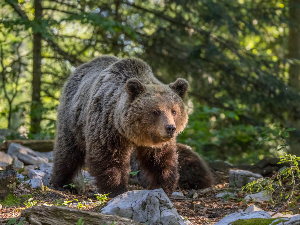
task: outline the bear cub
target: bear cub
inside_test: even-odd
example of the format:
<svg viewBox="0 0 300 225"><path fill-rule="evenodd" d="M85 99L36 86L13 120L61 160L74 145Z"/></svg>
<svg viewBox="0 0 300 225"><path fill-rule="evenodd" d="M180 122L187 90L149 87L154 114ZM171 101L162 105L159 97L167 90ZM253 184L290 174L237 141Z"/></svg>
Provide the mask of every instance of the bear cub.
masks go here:
<svg viewBox="0 0 300 225"><path fill-rule="evenodd" d="M86 159L89 171L95 178L98 189L102 193L110 193L110 198L127 191L130 168L130 155L134 147L141 167L149 176L149 189L163 188L168 195L173 192L178 183L178 157L176 143L176 136L183 131L187 123L188 115L183 101L188 88L188 82L184 79L179 78L173 83L165 85L155 78L150 67L144 61L135 58L119 59L113 56L102 56L78 67L69 78L63 88L58 109L57 130L54 148L54 166L52 180L53 186L58 188L70 183L75 174L83 165Z"/></svg>

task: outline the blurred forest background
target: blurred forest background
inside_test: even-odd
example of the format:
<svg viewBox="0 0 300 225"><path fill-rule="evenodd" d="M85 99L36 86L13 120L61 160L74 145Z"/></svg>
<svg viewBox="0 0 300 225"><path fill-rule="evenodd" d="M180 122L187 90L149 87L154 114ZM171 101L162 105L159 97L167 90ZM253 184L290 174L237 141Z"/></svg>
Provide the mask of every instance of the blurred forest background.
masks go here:
<svg viewBox="0 0 300 225"><path fill-rule="evenodd" d="M60 90L67 78L77 66L103 54L111 54L120 57L132 56L142 58L152 67L155 74L162 82L169 83L180 77L187 79L191 85L187 101L190 113L188 128L179 136L178 141L189 145L209 161L220 159L235 163L254 163L265 156L281 154L272 138L284 133L285 128L296 128L288 138L289 148L292 154L300 155L300 0L172 0L46 0L0 0L0 129L8 129L12 131L6 138L53 139L55 135L56 110L59 103ZM263 145L257 145L257 141L266 140Z"/></svg>

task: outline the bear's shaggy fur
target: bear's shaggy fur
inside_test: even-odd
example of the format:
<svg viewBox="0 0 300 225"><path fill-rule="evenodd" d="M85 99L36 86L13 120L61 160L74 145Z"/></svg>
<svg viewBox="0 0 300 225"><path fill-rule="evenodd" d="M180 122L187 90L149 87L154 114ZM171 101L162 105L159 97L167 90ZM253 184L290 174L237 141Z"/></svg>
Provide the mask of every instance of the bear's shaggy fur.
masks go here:
<svg viewBox="0 0 300 225"><path fill-rule="evenodd" d="M214 184L214 180L213 175L210 169L207 165L205 161L194 151L193 151L191 147L183 144L177 143L176 145L178 156L179 182L178 184L180 188L189 190L192 189L202 189L210 187ZM140 171L137 175L137 179L140 184L146 189L149 184L147 178L148 174L144 172L141 166L137 156L136 151L135 150L131 156L131 167L132 171Z"/></svg>
<svg viewBox="0 0 300 225"><path fill-rule="evenodd" d="M56 138L54 148L54 168L52 182L54 187L61 187L72 182L72 178L78 169L84 165L85 157L91 174L95 177L100 193L109 193L113 197L126 191L127 187L130 169L130 155L134 146L137 150L137 155L142 167L149 175L149 189L162 188L168 193L172 192L178 183L178 175L176 145L176 135L184 130L188 117L183 100L188 88L188 82L180 78L168 85L163 84L155 78L150 67L143 61L135 58L121 59L111 56L102 56L82 65L75 70L66 83L62 91L58 113Z"/></svg>

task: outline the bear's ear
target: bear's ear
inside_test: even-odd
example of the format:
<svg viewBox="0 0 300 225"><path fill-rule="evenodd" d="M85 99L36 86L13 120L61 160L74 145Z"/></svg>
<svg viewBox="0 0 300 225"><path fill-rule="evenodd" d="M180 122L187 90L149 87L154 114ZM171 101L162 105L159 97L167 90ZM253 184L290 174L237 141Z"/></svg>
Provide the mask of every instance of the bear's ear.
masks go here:
<svg viewBox="0 0 300 225"><path fill-rule="evenodd" d="M188 81L184 80L186 79L179 78L173 83L169 84L169 87L183 99L184 99L185 96L187 92L189 85Z"/></svg>
<svg viewBox="0 0 300 225"><path fill-rule="evenodd" d="M126 83L126 88L128 95L129 93L130 99L131 101L135 99L137 96L145 91L145 89L141 82L137 79L136 78L133 78L129 79Z"/></svg>

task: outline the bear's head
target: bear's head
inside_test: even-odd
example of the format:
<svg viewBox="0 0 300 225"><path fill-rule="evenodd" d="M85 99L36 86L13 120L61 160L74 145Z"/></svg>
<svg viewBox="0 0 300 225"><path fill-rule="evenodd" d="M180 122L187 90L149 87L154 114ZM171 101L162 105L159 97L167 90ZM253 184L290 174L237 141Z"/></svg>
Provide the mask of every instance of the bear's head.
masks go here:
<svg viewBox="0 0 300 225"><path fill-rule="evenodd" d="M160 83L156 84L143 84L136 78L132 78L127 81L125 86L127 94L126 106L120 116L121 116L119 127L124 135L135 144L139 146L148 146L153 147L160 146L171 139L176 137L179 133L183 131L187 123L188 115L183 100L187 92L188 86L188 82L184 79L179 78L173 83L166 85Z"/></svg>

